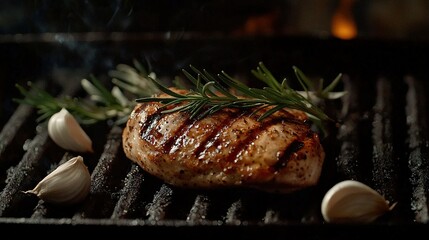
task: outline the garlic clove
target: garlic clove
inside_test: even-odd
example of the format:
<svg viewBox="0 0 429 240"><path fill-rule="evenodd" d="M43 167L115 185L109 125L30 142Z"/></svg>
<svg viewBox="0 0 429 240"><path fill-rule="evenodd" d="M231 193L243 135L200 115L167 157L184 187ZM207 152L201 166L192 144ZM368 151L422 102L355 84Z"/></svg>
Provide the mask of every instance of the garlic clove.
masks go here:
<svg viewBox="0 0 429 240"><path fill-rule="evenodd" d="M363 183L353 180L346 180L336 184L330 189L328 190L323 199L321 205L321 212L325 221L333 223L367 223L371 222L392 209L395 205L389 206L389 202L385 200L385 198L376 191Z"/></svg>
<svg viewBox="0 0 429 240"><path fill-rule="evenodd" d="M89 137L81 127L75 118L63 107L60 111L52 115L48 122L48 133L51 138L56 144L65 149L78 152L93 152L92 141Z"/></svg>
<svg viewBox="0 0 429 240"><path fill-rule="evenodd" d="M90 191L91 177L88 169L81 156L77 156L60 165L53 171L44 178L31 190L25 191L25 193L29 193L37 195L38 197L46 202L58 204L74 204L83 201L88 195Z"/></svg>

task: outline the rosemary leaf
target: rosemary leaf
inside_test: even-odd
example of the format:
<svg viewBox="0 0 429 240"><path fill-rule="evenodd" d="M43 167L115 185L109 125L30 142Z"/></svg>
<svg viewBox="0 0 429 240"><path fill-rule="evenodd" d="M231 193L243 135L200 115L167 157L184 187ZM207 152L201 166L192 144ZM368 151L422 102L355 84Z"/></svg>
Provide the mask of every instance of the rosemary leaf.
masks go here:
<svg viewBox="0 0 429 240"><path fill-rule="evenodd" d="M215 77L206 70L201 71L191 65L190 68L197 76L196 77L184 69L182 71L187 78L194 86L187 95L178 94L156 81L157 86L165 93L171 96L176 100L165 100L167 99L154 97L136 99L136 102L158 101L169 105L178 104L183 104L177 107L174 107L163 112L185 111L189 111L192 118L213 113L227 107L242 108L256 108L259 110L267 106L274 106L259 118L263 119L283 108L288 108L297 109L305 112L313 118L319 119L322 121L331 120L309 97L305 97L299 92L289 87L285 78L280 84L264 64L261 61L256 69L251 71L256 78L266 83L268 86L261 89L257 88L251 88L242 82L235 79L223 71ZM294 66L294 69L298 80L307 93L315 88L313 84L300 69ZM327 96L339 80L339 76L334 82L330 84L326 89ZM238 92L241 95L233 95L232 91ZM214 89L222 95L221 96L211 90ZM229 91L224 85L230 88ZM321 91L316 93L323 93Z"/></svg>
<svg viewBox="0 0 429 240"><path fill-rule="evenodd" d="M182 72L191 85L188 91L182 94L165 85L159 81L154 73L149 73L139 62L134 59L134 67L123 64L118 65L116 69L109 72L114 86L110 91L96 78L91 74L90 81L82 79L82 86L87 92L88 98L81 99L68 96L54 97L42 89L29 85L31 91L21 86L16 86L24 98L14 100L20 103L32 105L38 109L39 116L38 121L42 121L47 119L62 108L68 109L81 123L92 124L100 121L113 120L115 124L124 124L137 103L156 102L163 104L161 108L163 113L182 112L188 112L191 119L198 119L226 108L241 108L253 115L267 107L271 107L257 119L262 120L284 108L296 109L306 112L313 121L319 126L323 126L323 122L332 120L317 104L313 99L334 99L342 96L347 92L332 92L342 79L342 74L338 75L327 87L323 88L323 78L316 85L297 67L293 66L296 78L306 94L291 88L285 77L280 83L272 73L263 63L259 62L257 68L250 71L254 77L268 85L262 88L252 88L223 71L217 74L212 74L204 69L202 71L191 65L189 71L182 68ZM186 85L176 77L176 82L180 82L182 88ZM159 96L161 92L169 97ZM126 91L127 95L123 94L122 90Z"/></svg>
<svg viewBox="0 0 429 240"><path fill-rule="evenodd" d="M342 74L340 74L342 73L338 74L336 78L324 89L323 89L322 93L325 95L334 90L334 89L340 81L342 78Z"/></svg>
<svg viewBox="0 0 429 240"><path fill-rule="evenodd" d="M229 92L227 88L220 84L216 84L215 87L219 92L226 96L230 98L234 98L235 96ZM212 82L216 82L217 81L208 71L204 70L203 69L205 77L206 76L208 80Z"/></svg>

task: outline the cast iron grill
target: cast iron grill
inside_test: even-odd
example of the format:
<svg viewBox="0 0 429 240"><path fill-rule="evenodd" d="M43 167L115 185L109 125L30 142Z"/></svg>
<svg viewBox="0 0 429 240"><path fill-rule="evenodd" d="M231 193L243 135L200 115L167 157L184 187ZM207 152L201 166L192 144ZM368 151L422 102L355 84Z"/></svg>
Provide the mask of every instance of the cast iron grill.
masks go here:
<svg viewBox="0 0 429 240"><path fill-rule="evenodd" d="M344 74L344 86L349 94L339 101L325 107L340 120L339 126L323 141L327 155L320 183L316 187L285 195L242 189L203 190L199 189L183 189L166 184L150 175L126 158L122 150L121 139L122 127L104 124L86 130L95 142L95 153L82 155L91 173L92 182L90 195L83 203L73 206L57 206L49 204L22 192L32 188L57 165L78 154L63 150L54 144L49 137L44 124L36 124L37 113L29 106L19 105L2 128L0 135L0 175L1 179L0 208L0 224L9 229L32 227L40 229L47 227L64 230L82 229L114 232L120 229L151 232L160 235L180 233L195 236L202 232L208 237L219 237L231 232L239 232L248 238L270 234L275 238L294 237L335 238L342 239L351 230L355 232L353 238L379 231L392 236L403 230L415 233L425 228L428 220L429 174L427 110L428 97L425 92L428 78L417 74L402 74L369 71L360 73L352 72ZM394 209L370 225L325 224L320 212L320 204L324 194L333 184L344 179L355 179L366 183L381 193L391 202L398 202ZM77 86L62 86L59 94L75 94Z"/></svg>

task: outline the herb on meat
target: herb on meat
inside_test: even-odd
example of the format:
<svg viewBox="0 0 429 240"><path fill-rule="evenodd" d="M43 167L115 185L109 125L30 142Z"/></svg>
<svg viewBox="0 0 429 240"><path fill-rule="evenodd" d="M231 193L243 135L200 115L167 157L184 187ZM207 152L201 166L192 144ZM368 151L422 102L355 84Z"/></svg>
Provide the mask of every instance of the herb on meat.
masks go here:
<svg viewBox="0 0 429 240"><path fill-rule="evenodd" d="M281 83L275 78L261 61L256 70L252 70L252 74L268 86L263 88L253 88L249 87L242 82L232 77L223 71L215 77L206 70L201 71L194 67L190 66L196 77L187 71L183 70L184 75L193 83L194 89L185 94L180 94L172 91L155 79L152 79L161 91L172 97L161 97L155 96L136 99L137 102L150 102L157 101L173 108L164 110L165 113L179 111L186 111L190 112L192 118L201 118L227 107L238 108L253 108L257 111L269 106L274 107L260 116L259 120L262 120L277 111L283 108L291 108L301 110L308 114L314 119L322 121L331 120L311 99L310 96L316 97L320 99L334 99L343 96L346 92L331 93L341 78L341 74L329 85L323 89L323 83L316 88L310 80L305 76L301 70L294 66L295 73L304 91L297 91L289 86L285 78ZM240 93L233 95L232 91ZM174 106L179 103L185 103L180 105Z"/></svg>
<svg viewBox="0 0 429 240"><path fill-rule="evenodd" d="M118 65L116 69L109 72L114 86L110 91L98 80L92 75L90 80L84 79L80 83L88 95L90 100L77 98L73 98L69 96L55 97L45 91L30 84L31 91L19 85L16 86L24 97L24 99L13 99L20 103L31 105L37 108L40 115L38 121L46 120L63 108L67 109L81 124L92 124L100 121L113 120L116 125L125 123L136 103L156 101L163 103L166 107L179 103L183 103L163 112L187 111L191 114L191 118L201 118L227 107L236 108L253 108L257 111L268 106L273 106L270 110L261 115L259 121L283 108L291 108L301 110L307 113L319 127L321 122L331 120L317 104L320 99L336 99L342 97L346 92L332 92L340 81L342 74L338 75L327 87L323 88L323 80L317 86L297 67L293 67L296 76L304 91L298 91L290 87L286 79L279 82L262 62L251 73L258 79L264 82L268 86L261 88L253 88L223 72L214 76L205 70L201 71L191 65L190 68L196 76L184 69L182 70L187 79L192 83L193 87L187 94L179 94L172 91L158 79L155 74L147 71L138 61L134 60L134 67L124 64ZM169 98L161 98L156 95L161 92L168 94ZM179 82L177 78L171 83L177 86Z"/></svg>

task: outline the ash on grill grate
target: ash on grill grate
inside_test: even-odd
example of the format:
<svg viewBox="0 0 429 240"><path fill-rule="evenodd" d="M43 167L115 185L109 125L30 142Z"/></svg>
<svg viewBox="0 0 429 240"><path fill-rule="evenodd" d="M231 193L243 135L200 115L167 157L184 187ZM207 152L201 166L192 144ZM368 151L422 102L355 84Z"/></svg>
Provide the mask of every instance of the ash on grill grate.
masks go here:
<svg viewBox="0 0 429 240"><path fill-rule="evenodd" d="M418 222L427 223L429 219L428 205L429 191L429 143L428 120L428 106L427 108L428 99L426 91L427 87L427 82L420 81L411 76L406 76L405 80L408 87L408 90L406 96L406 107L408 131L408 137L407 141L409 149L408 163L411 174L410 178L412 189L411 209L415 214L415 220Z"/></svg>
<svg viewBox="0 0 429 240"><path fill-rule="evenodd" d="M365 96L361 94L362 90L361 82L356 79L350 79L350 76L345 75L343 79L345 87L344 88L348 93L343 99L343 107L341 111L343 122L339 129L337 138L341 143L340 152L336 160L337 166L337 172L344 175L339 177L346 179L352 179L361 181L365 181L365 169L368 169L367 162L361 160L365 158L364 152L360 146L362 143L358 142L362 139L368 139L369 136L364 136L365 131L361 130L365 128L365 122L367 126L368 118L368 113L366 111L364 103L365 99L363 99Z"/></svg>
<svg viewBox="0 0 429 240"><path fill-rule="evenodd" d="M58 219L64 224L88 224L89 219L92 224L138 226L258 226L326 226L320 214L321 199L328 188L341 179L355 179L369 184L386 196L389 201L398 202L398 208L374 224L381 226L419 223L426 223L428 219L428 208L427 203L429 184L428 178L429 170L426 96L421 87L422 82L408 75L404 81L389 77L365 76L375 81L363 81L359 76L345 75L345 87L349 94L333 109L341 118L342 122L332 141L323 141L328 152L325 166L319 186L288 195L274 194L245 189L202 190L177 188L164 183L150 175L126 158L122 150L121 127L104 125L89 129L89 133L96 142L95 153L84 155L84 159L90 170L92 182L90 195L81 205L61 207L48 204L21 192L31 188L57 165L76 154L62 150L49 139L45 125L39 125L35 137L27 132L36 116L32 108L20 105L0 133L1 147L0 156L1 178L5 182L2 186L0 198L0 223L17 223L19 219L25 223L51 224Z"/></svg>

